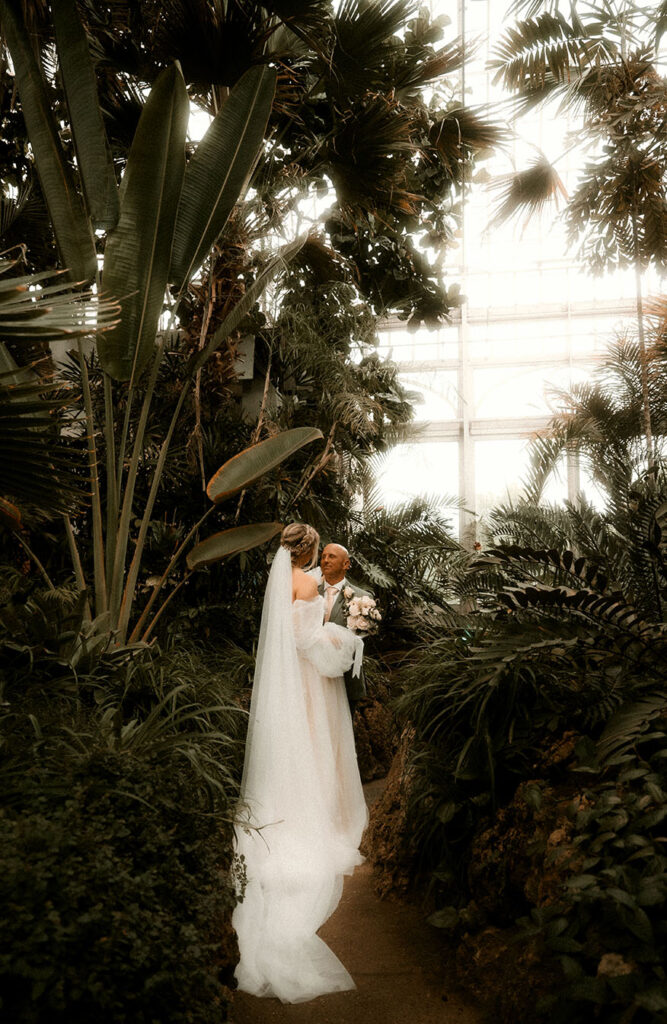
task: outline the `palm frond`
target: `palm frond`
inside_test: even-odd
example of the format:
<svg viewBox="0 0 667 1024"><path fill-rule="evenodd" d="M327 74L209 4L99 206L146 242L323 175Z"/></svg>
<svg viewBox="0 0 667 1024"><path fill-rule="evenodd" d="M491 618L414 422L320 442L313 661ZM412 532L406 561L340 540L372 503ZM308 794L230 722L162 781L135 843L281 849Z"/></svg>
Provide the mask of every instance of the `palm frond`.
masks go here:
<svg viewBox="0 0 667 1024"><path fill-rule="evenodd" d="M647 19L654 18L655 34L655 48L658 49L663 35L667 29L667 0L663 0L654 11L647 14Z"/></svg>
<svg viewBox="0 0 667 1024"><path fill-rule="evenodd" d="M429 132L429 141L437 150L445 166L454 179L459 179L466 160L471 153L477 155L501 146L508 140L508 132L504 127L490 120L486 109L482 107L463 107L457 106L447 111L446 116L433 124Z"/></svg>
<svg viewBox="0 0 667 1024"><path fill-rule="evenodd" d="M413 137L412 117L395 102L380 95L369 95L342 119L323 154L330 167L330 173L343 208L351 211L360 210L394 209L405 212L412 211L417 198L405 189L406 164L416 147Z"/></svg>
<svg viewBox="0 0 667 1024"><path fill-rule="evenodd" d="M434 53L430 53L426 50L422 59L414 60L406 60L404 67L398 69L396 76L396 89L401 99L417 88L437 78L442 77L460 69L466 61L471 59L476 46L459 38L453 40L446 46Z"/></svg>
<svg viewBox="0 0 667 1024"><path fill-rule="evenodd" d="M640 146L609 151L605 159L587 163L567 209L568 242L572 245L579 244L579 250L593 272L632 266L646 267L651 261L659 268L667 267L667 203L662 166L651 153L644 153Z"/></svg>
<svg viewBox="0 0 667 1024"><path fill-rule="evenodd" d="M500 82L510 90L519 89L542 92L568 80L572 69L580 67L581 53L581 38L558 11L551 13L547 12L521 20L506 32L494 49L494 56L489 62L489 69L494 72L494 84Z"/></svg>
<svg viewBox="0 0 667 1024"><path fill-rule="evenodd" d="M567 198L566 189L555 167L544 156L540 156L529 168L497 179L491 187L501 194L497 206L486 230L496 227L521 213L525 213L527 221L533 216L542 212L544 208L554 202L558 206L559 197Z"/></svg>
<svg viewBox="0 0 667 1024"><path fill-rule="evenodd" d="M0 258L0 340L31 344L92 335L111 329L118 320L119 304L101 298L93 292L75 292L60 272L49 271L33 275L10 276L18 261Z"/></svg>
<svg viewBox="0 0 667 1024"><path fill-rule="evenodd" d="M417 5L407 0L377 0L373 3L367 3L362 0L342 0L333 20L334 43L330 58L329 71L334 88L342 95L358 95L381 88L386 82L388 69L392 67L392 59L401 46L397 35Z"/></svg>
<svg viewBox="0 0 667 1024"><path fill-rule="evenodd" d="M667 712L667 691L663 689L653 693L649 692L636 701L624 705L608 721L597 745L598 754L601 764L618 762L632 749L636 749L642 737L656 719L664 719Z"/></svg>
<svg viewBox="0 0 667 1024"><path fill-rule="evenodd" d="M162 61L171 62L178 60L181 64L186 81L203 93L207 93L212 84L232 87L249 67L264 62L264 48L273 30L260 4L212 3L207 0L163 0L150 39L151 49L159 54Z"/></svg>
<svg viewBox="0 0 667 1024"><path fill-rule="evenodd" d="M602 25L598 31L586 28L575 15L570 23L557 9L521 20L506 32L494 50L494 55L489 63L489 69L495 72L493 83L502 83L506 89L517 92L516 109L522 113L556 93L564 90L591 66L616 60L620 52L620 46Z"/></svg>
<svg viewBox="0 0 667 1024"><path fill-rule="evenodd" d="M70 512L78 508L87 497L84 480L75 448L60 434L67 421L63 415L73 403L75 396L54 383L45 382L36 375L32 366L21 368L14 363L12 368L0 373L0 493L51 514ZM0 347L0 366L13 363L6 350Z"/></svg>

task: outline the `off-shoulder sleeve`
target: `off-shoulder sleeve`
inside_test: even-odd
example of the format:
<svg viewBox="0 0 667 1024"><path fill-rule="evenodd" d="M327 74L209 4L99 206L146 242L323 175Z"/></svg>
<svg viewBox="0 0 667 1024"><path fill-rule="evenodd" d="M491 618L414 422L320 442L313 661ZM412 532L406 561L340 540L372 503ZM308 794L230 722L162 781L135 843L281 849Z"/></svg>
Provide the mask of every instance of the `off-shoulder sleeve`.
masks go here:
<svg viewBox="0 0 667 1024"><path fill-rule="evenodd" d="M325 677L340 677L354 665L358 673L364 642L349 630L333 623L322 623L324 607L324 599L320 596L309 601L295 600L293 607L294 634L297 648L314 666Z"/></svg>

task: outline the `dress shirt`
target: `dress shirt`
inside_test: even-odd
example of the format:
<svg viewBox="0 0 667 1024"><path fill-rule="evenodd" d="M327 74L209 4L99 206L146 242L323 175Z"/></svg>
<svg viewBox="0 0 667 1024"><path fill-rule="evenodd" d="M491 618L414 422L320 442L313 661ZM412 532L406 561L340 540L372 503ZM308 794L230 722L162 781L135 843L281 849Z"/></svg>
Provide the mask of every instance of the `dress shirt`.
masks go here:
<svg viewBox="0 0 667 1024"><path fill-rule="evenodd" d="M329 584L325 582L325 613L324 620L329 621L330 615L334 604L340 592L342 591L346 584L345 577L342 580L334 584Z"/></svg>

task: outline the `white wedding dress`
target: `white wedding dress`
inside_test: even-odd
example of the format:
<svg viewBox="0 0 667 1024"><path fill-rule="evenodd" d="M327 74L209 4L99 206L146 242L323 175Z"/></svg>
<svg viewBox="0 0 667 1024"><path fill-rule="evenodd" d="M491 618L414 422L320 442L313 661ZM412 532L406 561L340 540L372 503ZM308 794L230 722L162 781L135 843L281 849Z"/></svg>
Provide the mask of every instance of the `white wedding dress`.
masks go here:
<svg viewBox="0 0 667 1024"><path fill-rule="evenodd" d="M292 602L292 576L289 552L280 546L271 569L264 602L236 832L237 853L244 858L247 879L242 901L236 907L231 921L238 935L240 959L235 975L240 989L258 996L274 996L291 1003L312 999L322 994L355 988L350 974L316 933L339 903L344 876L364 860L357 850L368 816L357 764L351 718L342 675L353 663L360 664L360 640L348 630L331 623L322 624L324 598Z"/></svg>

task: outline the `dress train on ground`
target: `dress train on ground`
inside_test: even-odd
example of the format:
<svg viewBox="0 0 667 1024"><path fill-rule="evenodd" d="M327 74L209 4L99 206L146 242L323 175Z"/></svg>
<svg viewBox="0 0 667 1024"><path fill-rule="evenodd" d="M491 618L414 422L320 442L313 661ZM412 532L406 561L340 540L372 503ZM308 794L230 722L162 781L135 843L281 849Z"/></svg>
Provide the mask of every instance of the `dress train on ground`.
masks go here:
<svg viewBox="0 0 667 1024"><path fill-rule="evenodd" d="M280 548L274 560L266 593L249 724L236 844L246 877L243 899L235 909L232 922L238 936L241 958L235 974L241 990L260 996L275 996L286 1002L303 1002L325 993L355 988L354 981L341 963L316 933L339 903L344 877L363 861L358 849L368 816L356 758L352 725L342 674L351 665L359 640L349 631L330 623L323 625L323 597L291 603L291 565L288 552Z"/></svg>

